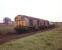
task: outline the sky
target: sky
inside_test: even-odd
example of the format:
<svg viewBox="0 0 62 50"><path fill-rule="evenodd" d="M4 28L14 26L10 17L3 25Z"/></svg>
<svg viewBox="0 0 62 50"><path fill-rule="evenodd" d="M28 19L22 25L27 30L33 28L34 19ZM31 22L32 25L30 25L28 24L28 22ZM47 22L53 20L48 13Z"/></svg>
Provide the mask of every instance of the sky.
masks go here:
<svg viewBox="0 0 62 50"><path fill-rule="evenodd" d="M32 16L38 18L44 19L55 22L62 22L62 0L0 0L0 22L3 22L3 18L8 17L12 19L14 21L15 16L19 15L23 15Z"/></svg>

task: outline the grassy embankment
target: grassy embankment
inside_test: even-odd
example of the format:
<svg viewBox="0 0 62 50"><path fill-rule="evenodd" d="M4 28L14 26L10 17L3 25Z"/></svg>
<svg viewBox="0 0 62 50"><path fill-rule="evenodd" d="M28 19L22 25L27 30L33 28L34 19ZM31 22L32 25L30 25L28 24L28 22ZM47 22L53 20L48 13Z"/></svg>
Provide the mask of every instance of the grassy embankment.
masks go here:
<svg viewBox="0 0 62 50"><path fill-rule="evenodd" d="M62 27L58 28L56 28L50 31L43 32L33 35L22 38L18 39L15 39L2 45L0 45L0 50L62 50Z"/></svg>

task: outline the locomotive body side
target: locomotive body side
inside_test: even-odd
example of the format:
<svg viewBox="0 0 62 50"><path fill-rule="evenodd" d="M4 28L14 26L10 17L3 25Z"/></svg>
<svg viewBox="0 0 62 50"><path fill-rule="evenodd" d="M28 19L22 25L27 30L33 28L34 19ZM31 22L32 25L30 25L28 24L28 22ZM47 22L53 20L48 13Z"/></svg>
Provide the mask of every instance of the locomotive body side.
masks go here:
<svg viewBox="0 0 62 50"><path fill-rule="evenodd" d="M28 16L29 22L29 28L34 29L38 29L38 19L37 18L29 17Z"/></svg>

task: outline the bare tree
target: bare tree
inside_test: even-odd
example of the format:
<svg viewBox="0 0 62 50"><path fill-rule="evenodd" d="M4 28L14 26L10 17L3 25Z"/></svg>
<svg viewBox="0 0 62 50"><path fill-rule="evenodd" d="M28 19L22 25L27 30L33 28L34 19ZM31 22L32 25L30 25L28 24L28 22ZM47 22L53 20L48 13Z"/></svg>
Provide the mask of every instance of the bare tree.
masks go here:
<svg viewBox="0 0 62 50"><path fill-rule="evenodd" d="M5 24L9 24L10 21L11 23L11 19L9 17L5 17L3 20Z"/></svg>

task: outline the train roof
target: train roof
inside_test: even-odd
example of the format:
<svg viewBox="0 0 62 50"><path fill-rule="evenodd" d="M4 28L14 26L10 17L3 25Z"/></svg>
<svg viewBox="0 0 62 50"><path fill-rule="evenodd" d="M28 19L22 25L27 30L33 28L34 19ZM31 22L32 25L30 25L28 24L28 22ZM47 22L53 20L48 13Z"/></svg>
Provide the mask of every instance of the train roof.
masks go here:
<svg viewBox="0 0 62 50"><path fill-rule="evenodd" d="M47 21L49 20L39 19L41 18L36 18L31 16L23 15L18 15L14 18L21 17L25 17L31 19L35 19Z"/></svg>

